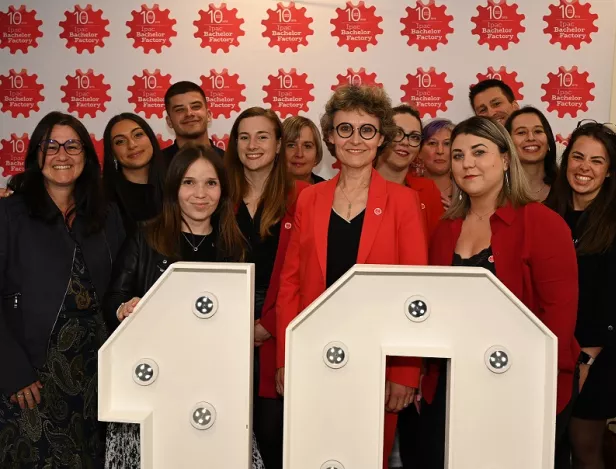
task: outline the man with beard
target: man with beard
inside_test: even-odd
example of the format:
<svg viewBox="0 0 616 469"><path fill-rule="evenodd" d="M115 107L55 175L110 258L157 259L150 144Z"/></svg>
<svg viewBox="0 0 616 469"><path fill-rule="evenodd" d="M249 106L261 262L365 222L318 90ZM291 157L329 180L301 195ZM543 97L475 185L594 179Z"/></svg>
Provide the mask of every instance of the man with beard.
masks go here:
<svg viewBox="0 0 616 469"><path fill-rule="evenodd" d="M212 147L222 158L225 152L218 147L209 139L207 127L211 120L211 114L207 108L207 101L203 90L195 83L188 81L181 81L171 85L165 94L164 100L167 114L166 119L168 126L174 130L176 139L172 145L162 150L168 164L180 148L187 143L192 143L202 145L208 148Z"/></svg>
<svg viewBox="0 0 616 469"><path fill-rule="evenodd" d="M470 103L474 111L475 115L489 117L497 121L503 126L511 113L520 108L519 105L511 88L501 80L495 79L488 79L480 82L472 87L469 94Z"/></svg>

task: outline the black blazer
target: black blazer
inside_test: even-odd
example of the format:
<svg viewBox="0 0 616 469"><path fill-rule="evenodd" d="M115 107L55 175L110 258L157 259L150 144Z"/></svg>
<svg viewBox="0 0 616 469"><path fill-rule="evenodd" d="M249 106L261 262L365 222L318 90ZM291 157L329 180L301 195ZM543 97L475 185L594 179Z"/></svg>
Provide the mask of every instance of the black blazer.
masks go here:
<svg viewBox="0 0 616 469"><path fill-rule="evenodd" d="M42 367L46 359L48 342L68 287L76 245L75 240L80 244L95 289L100 299L104 298L111 275L114 260L124 238L124 228L116 205L111 206L102 232L85 237L83 222L78 215L73 224L73 238L66 228L60 210L51 223L30 216L23 197L17 194L0 201L0 299L0 392L9 395L39 380L35 368Z"/></svg>

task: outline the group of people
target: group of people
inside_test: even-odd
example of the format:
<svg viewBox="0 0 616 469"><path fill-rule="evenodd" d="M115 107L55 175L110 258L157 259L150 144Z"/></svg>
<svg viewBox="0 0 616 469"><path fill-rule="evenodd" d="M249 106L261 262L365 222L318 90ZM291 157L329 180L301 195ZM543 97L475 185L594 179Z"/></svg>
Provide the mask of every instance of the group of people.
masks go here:
<svg viewBox="0 0 616 469"><path fill-rule="evenodd" d="M151 126L136 114L122 113L112 118L105 129L102 172L88 131L76 117L55 111L45 116L32 132L23 172L11 178L0 208L0 363L0 468L139 468L139 425L109 424L104 428L97 420L97 350L115 328L135 310L141 298L173 261L255 263L254 332L253 468L282 469L285 330L290 322L355 264L478 266L493 272L558 338L557 468L603 469L602 438L607 418L616 417L616 313L611 304L610 285L616 275L616 138L612 125L583 120L574 131L558 167L554 136L546 117L534 107L519 107L509 86L498 80L485 80L471 89L470 100L475 116L457 124L441 118L424 125L412 103L393 107L386 91L378 87L346 85L335 90L325 106L319 128L304 116L291 117L282 122L272 110L252 106L240 113L232 127L228 146L224 153L209 140L207 129L211 118L200 86L184 81L173 84L165 94L166 120L177 136L173 145L161 150ZM404 468L442 468L444 464L447 363L438 360L390 356L386 367L384 468L397 433ZM323 158L323 144L340 165L338 174L327 182L313 172ZM408 168L417 157L424 161L426 177L413 176Z"/></svg>

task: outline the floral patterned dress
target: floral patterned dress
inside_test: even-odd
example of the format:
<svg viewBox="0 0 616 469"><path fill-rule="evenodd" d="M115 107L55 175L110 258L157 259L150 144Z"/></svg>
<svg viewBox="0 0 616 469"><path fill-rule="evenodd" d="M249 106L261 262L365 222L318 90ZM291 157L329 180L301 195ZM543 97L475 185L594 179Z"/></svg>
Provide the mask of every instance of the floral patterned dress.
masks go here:
<svg viewBox="0 0 616 469"><path fill-rule="evenodd" d="M12 404L7 396L0 396L0 467L4 469L87 469L103 467L104 447L104 433L97 418L97 353L107 336L99 302L79 245L76 245L71 274L64 300L49 340L46 362L42 368L37 370L41 384L41 403L32 410L21 410L17 404Z"/></svg>

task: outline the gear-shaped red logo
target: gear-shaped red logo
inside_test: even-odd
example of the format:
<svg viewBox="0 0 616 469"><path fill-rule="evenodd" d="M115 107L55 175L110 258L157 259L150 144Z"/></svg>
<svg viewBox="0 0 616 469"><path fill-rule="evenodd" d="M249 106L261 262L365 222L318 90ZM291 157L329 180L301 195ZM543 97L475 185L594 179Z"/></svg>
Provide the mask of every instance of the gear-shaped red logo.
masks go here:
<svg viewBox="0 0 616 469"><path fill-rule="evenodd" d="M10 139L1 140L0 157L0 169L4 170L0 172L4 178L7 178L24 171L24 167L26 155L29 143L29 137L27 132L20 136L12 132Z"/></svg>
<svg viewBox="0 0 616 469"><path fill-rule="evenodd" d="M221 136L220 137L215 134L210 136L214 145L224 151L227 149L230 137L229 134L225 134Z"/></svg>
<svg viewBox="0 0 616 469"><path fill-rule="evenodd" d="M23 53L27 53L29 47L38 48L37 39L44 36L39 27L44 23L40 20L36 19L36 10L27 11L25 4L18 9L13 6L9 6L7 13L0 12L0 49L8 48L11 54L15 54L18 50Z"/></svg>
<svg viewBox="0 0 616 469"><path fill-rule="evenodd" d="M580 73L577 66L573 66L569 71L561 65L557 73L548 73L548 82L541 85L546 94L540 99L548 104L547 111L552 112L556 111L561 119L566 113L575 118L579 112L588 112L588 102L594 101L595 97L591 94L591 90L595 87L595 83L589 82L589 72Z"/></svg>
<svg viewBox="0 0 616 469"><path fill-rule="evenodd" d="M240 104L247 99L242 93L246 87L244 84L239 83L239 74L229 75L228 70L224 68L220 73L212 69L209 76L201 75L201 87L206 94L208 109L211 113L214 119L222 115L228 119L232 112L241 112Z"/></svg>
<svg viewBox="0 0 616 469"><path fill-rule="evenodd" d="M96 47L104 47L104 39L110 35L106 28L109 24L109 20L102 18L103 13L102 10L93 10L92 5L88 4L84 9L76 4L73 11L66 10L64 14L66 19L60 22L59 26L63 28L60 38L67 40L66 47L69 49L74 47L79 54L85 52L94 53Z"/></svg>
<svg viewBox="0 0 616 469"><path fill-rule="evenodd" d="M384 31L378 26L382 21L382 17L375 15L376 6L366 7L364 0L355 5L350 0L346 4L346 8L336 8L337 18L329 20L331 24L335 26L331 34L338 38L338 47L346 45L351 53L358 48L365 52L369 44L377 45L377 36Z"/></svg>
<svg viewBox="0 0 616 469"><path fill-rule="evenodd" d="M158 133L157 132L156 137L158 142L161 149L167 148L173 144L173 139L168 139L164 138L162 134Z"/></svg>
<svg viewBox="0 0 616 469"><path fill-rule="evenodd" d="M338 74L337 77L338 82L331 87L332 91L336 90L339 87L345 85L354 85L358 86L365 85L377 86L382 88L384 84L377 82L377 73L367 73L363 67L356 71L351 68L347 68L346 74Z"/></svg>
<svg viewBox="0 0 616 469"><path fill-rule="evenodd" d="M167 90L171 85L171 74L163 75L158 68L152 72L144 69L141 76L135 75L133 77L134 84L126 88L132 94L128 101L133 104L136 113L143 113L147 119L155 115L161 119L165 110L164 96Z"/></svg>
<svg viewBox="0 0 616 469"><path fill-rule="evenodd" d="M598 28L593 22L599 18L597 14L591 13L591 7L590 3L580 3L579 0L560 0L558 5L550 4L550 14L543 17L548 26L542 31L551 36L550 43L555 44L559 42L562 50L566 50L570 45L576 49L580 49L582 42L591 43L592 41L590 34L598 32Z"/></svg>
<svg viewBox="0 0 616 469"><path fill-rule="evenodd" d="M517 12L518 4L507 4L507 0L487 0L487 6L477 6L478 15L470 19L477 26L470 32L479 36L478 44L487 44L490 50L494 50L499 47L506 51L511 43L519 43L519 35L526 31L522 23L526 16Z"/></svg>
<svg viewBox="0 0 616 469"><path fill-rule="evenodd" d="M210 3L208 11L199 10L200 19L192 23L198 28L193 37L201 39L201 48L210 47L212 52L215 53L221 50L225 53L229 53L230 46L239 46L239 38L245 34L241 27L245 20L237 16L238 10L235 8L231 9L227 9L226 3L222 3L218 7Z"/></svg>
<svg viewBox="0 0 616 469"><path fill-rule="evenodd" d="M89 135L91 139L100 164L101 168L103 168L104 160L104 144L103 139L99 139L92 133L89 134Z"/></svg>
<svg viewBox="0 0 616 469"><path fill-rule="evenodd" d="M408 37L407 45L413 45L414 44L418 46L419 51L424 51L427 47L434 51L437 49L439 44L448 44L447 34L453 34L454 30L450 25L454 17L446 14L447 10L446 5L436 6L435 0L429 0L428 4L417 0L415 7L406 7L407 16L399 21L406 27L401 32L402 35Z"/></svg>
<svg viewBox="0 0 616 469"><path fill-rule="evenodd" d="M40 110L39 105L45 99L41 92L45 86L37 82L38 77L36 74L28 75L27 70L23 68L18 74L15 70L11 69L8 75L0 75L0 100L2 112L10 112L12 117L16 117L21 114L25 117L29 117L30 112L37 112Z"/></svg>
<svg viewBox="0 0 616 469"><path fill-rule="evenodd" d="M308 112L308 103L314 101L314 97L310 93L315 86L307 81L307 74L298 74L294 67L288 73L279 68L278 75L268 75L269 85L261 87L267 94L263 101L270 104L271 108L283 118L290 115L295 116L301 111Z"/></svg>
<svg viewBox="0 0 616 469"><path fill-rule="evenodd" d="M152 8L148 8L144 3L139 11L132 10L131 14L133 18L131 21L127 21L126 24L130 29L126 36L134 40L133 46L135 49L142 47L145 54L154 51L161 54L163 47L171 47L171 38L177 36L177 32L172 28L176 23L175 19L171 18L169 9L161 10L157 4L153 4Z"/></svg>
<svg viewBox="0 0 616 469"><path fill-rule="evenodd" d="M315 32L308 26L313 22L312 18L306 16L306 7L296 8L295 4L292 0L287 8L282 2L278 3L276 10L268 9L267 12L269 18L260 22L266 27L261 36L269 38L269 47L273 48L277 46L280 52L284 52L288 49L296 53L300 45L308 46L307 37Z"/></svg>
<svg viewBox="0 0 616 469"><path fill-rule="evenodd" d="M61 89L64 93L64 97L60 100L68 105L68 112L75 113L81 118L87 115L94 118L97 112L104 112L106 109L105 104L111 100L111 98L108 93L111 87L105 83L103 74L96 75L91 68L86 72L77 69L74 76L66 75L67 84L62 86Z"/></svg>
<svg viewBox="0 0 616 469"><path fill-rule="evenodd" d="M454 85L447 81L447 75L444 73L436 73L435 68L432 67L426 71L422 68L418 68L416 74L406 74L407 82L400 87L404 94L402 101L413 105L419 112L422 118L427 115L432 117L436 117L438 111L446 112L447 108L447 102L454 100L450 92Z"/></svg>
<svg viewBox="0 0 616 469"><path fill-rule="evenodd" d="M525 84L517 80L518 74L517 72L508 72L505 66L502 66L496 70L490 66L485 74L479 73L476 75L478 83L485 80L492 79L496 79L502 81L512 89L516 100L520 101L525 97L520 91ZM472 89L475 85L471 85Z"/></svg>

